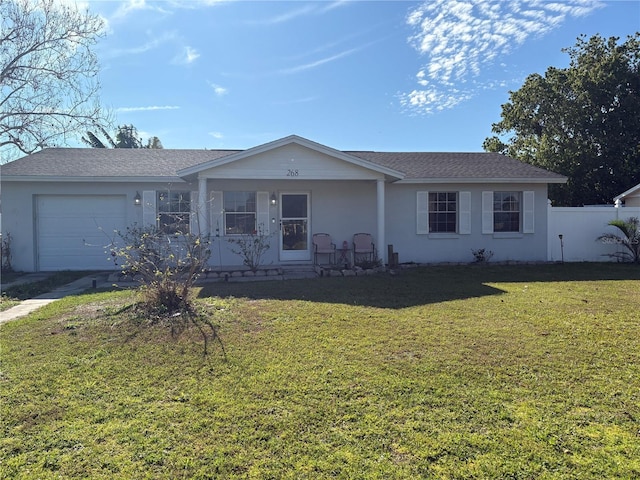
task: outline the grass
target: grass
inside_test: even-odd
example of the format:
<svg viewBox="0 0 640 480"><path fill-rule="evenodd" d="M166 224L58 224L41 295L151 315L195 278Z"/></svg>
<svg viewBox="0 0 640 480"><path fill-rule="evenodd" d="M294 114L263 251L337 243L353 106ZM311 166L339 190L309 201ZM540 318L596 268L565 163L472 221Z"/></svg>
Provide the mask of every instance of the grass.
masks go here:
<svg viewBox="0 0 640 480"><path fill-rule="evenodd" d="M26 318L1 326L0 409L0 478L314 478L483 478L546 479L639 478L640 466L640 268L621 264L443 267L409 270L396 277L385 276L210 285L198 291L198 303L219 326L227 354L226 360L217 349L204 359L197 331L172 338L166 325L144 326L127 312L136 297L129 291L94 293L56 301Z"/></svg>

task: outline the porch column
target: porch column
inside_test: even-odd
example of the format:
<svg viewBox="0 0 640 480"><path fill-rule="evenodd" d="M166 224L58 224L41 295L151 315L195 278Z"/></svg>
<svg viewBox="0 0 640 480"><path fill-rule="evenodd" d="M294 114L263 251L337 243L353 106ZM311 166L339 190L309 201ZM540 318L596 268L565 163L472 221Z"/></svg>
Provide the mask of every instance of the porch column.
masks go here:
<svg viewBox="0 0 640 480"><path fill-rule="evenodd" d="M387 251L385 237L385 179L377 179L377 245L378 255L383 264L387 264Z"/></svg>
<svg viewBox="0 0 640 480"><path fill-rule="evenodd" d="M201 235L206 235L210 233L207 223L207 179L200 177L198 181L198 217L200 232Z"/></svg>

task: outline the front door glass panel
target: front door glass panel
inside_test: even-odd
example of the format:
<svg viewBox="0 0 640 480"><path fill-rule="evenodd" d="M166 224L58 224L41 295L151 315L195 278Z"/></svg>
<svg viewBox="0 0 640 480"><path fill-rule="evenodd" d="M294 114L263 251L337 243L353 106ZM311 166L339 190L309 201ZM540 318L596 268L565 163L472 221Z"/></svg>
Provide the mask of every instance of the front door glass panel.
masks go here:
<svg viewBox="0 0 640 480"><path fill-rule="evenodd" d="M281 196L281 244L280 257L283 261L293 260L306 260L310 259L309 236L308 194L304 193L287 194L283 193Z"/></svg>

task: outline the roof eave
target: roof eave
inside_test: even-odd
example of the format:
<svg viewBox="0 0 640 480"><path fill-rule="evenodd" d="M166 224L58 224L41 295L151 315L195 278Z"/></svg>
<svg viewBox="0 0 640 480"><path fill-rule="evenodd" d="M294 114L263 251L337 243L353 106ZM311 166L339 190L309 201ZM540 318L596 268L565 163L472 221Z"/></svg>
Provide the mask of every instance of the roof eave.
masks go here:
<svg viewBox="0 0 640 480"><path fill-rule="evenodd" d="M115 182L126 183L186 183L183 178L175 176L146 176L142 177L134 176L88 176L84 177L74 176L57 176L35 175L2 175L2 182L73 182L77 183L82 182L98 182L111 183Z"/></svg>
<svg viewBox="0 0 640 480"><path fill-rule="evenodd" d="M623 199L639 190L640 192L640 184L638 184L630 189L615 197L614 198L614 202L616 202Z"/></svg>
<svg viewBox="0 0 640 480"><path fill-rule="evenodd" d="M430 183L441 184L450 183L479 184L496 183L500 184L517 183L542 184L562 184L567 182L568 177L550 178L539 178L517 177L508 178L492 177L433 177L429 178L426 177L422 178L414 178L404 179L394 182L397 184L419 184Z"/></svg>

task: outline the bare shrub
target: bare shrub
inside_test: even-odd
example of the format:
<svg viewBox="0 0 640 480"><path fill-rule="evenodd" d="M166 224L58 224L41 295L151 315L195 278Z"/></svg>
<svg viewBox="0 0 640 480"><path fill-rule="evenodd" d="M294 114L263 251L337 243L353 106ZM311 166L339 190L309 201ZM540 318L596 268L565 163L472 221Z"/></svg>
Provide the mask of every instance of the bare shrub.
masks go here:
<svg viewBox="0 0 640 480"><path fill-rule="evenodd" d="M265 234L263 228L259 226L258 230L250 234L241 235L237 238L232 238L228 240L233 246L231 250L234 254L239 255L243 260L243 264L249 268L252 272L256 272L262 264L264 255L270 248L270 241L271 235Z"/></svg>
<svg viewBox="0 0 640 480"><path fill-rule="evenodd" d="M141 283L140 291L143 301L136 307L139 312L154 321L168 322L173 334L178 335L189 325L194 325L200 332L204 340L204 353L206 354L209 340L218 340L221 345L217 327L202 313L197 311L192 298L192 288L207 264L211 254L211 242L210 237L178 232L169 236L155 227L140 227L136 225L127 228L125 232L117 232L118 241L112 242L111 255L116 263L121 266L123 273L136 279Z"/></svg>

